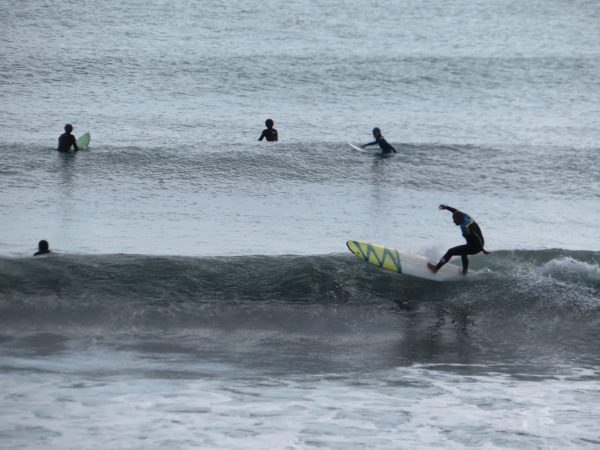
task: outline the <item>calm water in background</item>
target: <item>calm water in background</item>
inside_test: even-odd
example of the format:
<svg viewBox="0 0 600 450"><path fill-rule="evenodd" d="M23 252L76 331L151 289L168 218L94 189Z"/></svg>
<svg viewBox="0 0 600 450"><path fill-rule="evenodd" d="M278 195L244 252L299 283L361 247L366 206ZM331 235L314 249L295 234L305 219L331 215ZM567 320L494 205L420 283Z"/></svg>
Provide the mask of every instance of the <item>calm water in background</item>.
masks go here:
<svg viewBox="0 0 600 450"><path fill-rule="evenodd" d="M153 1L7 2L0 4L0 208L3 218L0 236L0 446L27 448L193 448L383 448L448 447L533 448L599 446L600 392L600 271L598 137L600 133L600 5L590 1L477 2L299 2L295 3ZM482 277L471 282L443 285L388 274L363 265L345 250L346 239L365 239L436 258L462 240L448 213L436 210L444 202L469 212L480 223L493 256L472 258ZM75 134L93 133L90 150L58 155L53 149L66 121L76 124ZM353 151L345 142L366 143L377 125L399 153L391 159ZM256 142L267 116L274 119L282 141L275 144ZM58 254L35 260L29 257L40 238L47 238Z"/></svg>

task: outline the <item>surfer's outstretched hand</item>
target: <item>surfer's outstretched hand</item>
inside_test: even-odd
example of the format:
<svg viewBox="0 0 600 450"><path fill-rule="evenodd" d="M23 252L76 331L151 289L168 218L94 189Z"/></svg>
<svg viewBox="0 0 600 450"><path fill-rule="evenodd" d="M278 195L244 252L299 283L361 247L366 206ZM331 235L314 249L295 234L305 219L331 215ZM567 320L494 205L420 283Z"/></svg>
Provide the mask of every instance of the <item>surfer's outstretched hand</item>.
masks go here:
<svg viewBox="0 0 600 450"><path fill-rule="evenodd" d="M441 210L443 210L447 209L447 205L445 204L440 204L438 208Z"/></svg>

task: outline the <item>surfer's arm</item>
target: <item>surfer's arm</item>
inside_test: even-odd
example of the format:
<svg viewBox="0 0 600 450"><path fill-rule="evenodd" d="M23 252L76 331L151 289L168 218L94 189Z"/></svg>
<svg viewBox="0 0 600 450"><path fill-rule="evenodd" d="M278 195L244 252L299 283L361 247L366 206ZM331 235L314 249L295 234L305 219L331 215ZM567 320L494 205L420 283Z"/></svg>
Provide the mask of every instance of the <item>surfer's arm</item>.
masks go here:
<svg viewBox="0 0 600 450"><path fill-rule="evenodd" d="M72 139L72 146L73 146L75 151L78 151L79 150L75 136L72 135L71 137Z"/></svg>
<svg viewBox="0 0 600 450"><path fill-rule="evenodd" d="M361 146L361 148L365 148L365 147L374 145L378 144L378 141L374 141L369 143L368 143Z"/></svg>
<svg viewBox="0 0 600 450"><path fill-rule="evenodd" d="M458 210L445 204L441 204L440 206L439 204L439 209L442 210L447 210L453 213L457 212Z"/></svg>

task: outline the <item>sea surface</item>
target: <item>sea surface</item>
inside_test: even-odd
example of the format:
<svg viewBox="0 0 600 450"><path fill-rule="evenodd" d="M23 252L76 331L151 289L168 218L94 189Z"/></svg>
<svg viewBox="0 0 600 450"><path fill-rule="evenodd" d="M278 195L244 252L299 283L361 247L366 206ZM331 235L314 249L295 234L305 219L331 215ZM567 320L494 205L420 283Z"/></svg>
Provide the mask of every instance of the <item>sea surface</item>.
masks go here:
<svg viewBox="0 0 600 450"><path fill-rule="evenodd" d="M306 1L129 0L29 1L4 0L0 10L0 448L41 449L231 449L600 448L600 21L600 2L584 0ZM438 283L383 271L361 262L345 248L347 239L366 240L438 260L447 248L465 242L441 202L465 211L479 223L492 254L471 257L472 276L459 282ZM54 148L66 122L74 124L76 136L92 133L89 149L59 154ZM399 153L383 158L376 147L358 153L347 144L367 144L376 125ZM273 119L281 137L278 143L257 142L267 117ZM50 241L51 255L32 258L40 238Z"/></svg>

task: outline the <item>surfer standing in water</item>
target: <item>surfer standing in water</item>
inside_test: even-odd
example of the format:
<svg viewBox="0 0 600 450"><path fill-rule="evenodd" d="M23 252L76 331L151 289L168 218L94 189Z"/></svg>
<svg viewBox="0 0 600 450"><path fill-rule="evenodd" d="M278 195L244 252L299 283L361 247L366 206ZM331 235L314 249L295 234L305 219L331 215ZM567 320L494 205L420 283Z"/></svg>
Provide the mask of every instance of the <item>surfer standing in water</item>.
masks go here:
<svg viewBox="0 0 600 450"><path fill-rule="evenodd" d="M380 129L376 126L372 131L375 141L362 145L361 148L365 148L365 147L378 144L381 149L383 154L397 153L395 149L389 144L383 136Z"/></svg>
<svg viewBox="0 0 600 450"><path fill-rule="evenodd" d="M262 141L264 137L267 141L278 141L278 134L277 130L272 127L274 127L274 123L272 119L267 119L265 122L266 129L264 129L261 135L258 140Z"/></svg>
<svg viewBox="0 0 600 450"><path fill-rule="evenodd" d="M430 270L435 273L454 256L460 255L462 261L463 275L467 275L469 261L467 255L473 255L482 252L485 254L490 254L490 252L484 249L484 237L477 223L468 215L456 209L444 204L439 206L439 210L447 210L451 212L454 224L461 227L462 234L468 244L450 248L436 265L429 263L427 265Z"/></svg>
<svg viewBox="0 0 600 450"><path fill-rule="evenodd" d="M79 149L74 135L71 134L73 130L73 126L70 124L66 124L64 128L65 132L59 137L57 150L62 152L66 152L70 150L72 145L77 152Z"/></svg>

